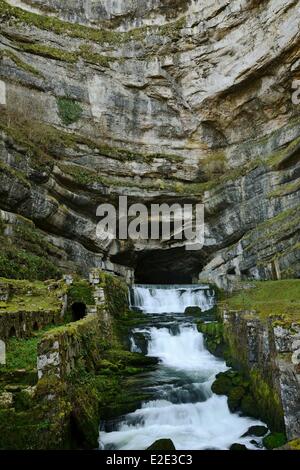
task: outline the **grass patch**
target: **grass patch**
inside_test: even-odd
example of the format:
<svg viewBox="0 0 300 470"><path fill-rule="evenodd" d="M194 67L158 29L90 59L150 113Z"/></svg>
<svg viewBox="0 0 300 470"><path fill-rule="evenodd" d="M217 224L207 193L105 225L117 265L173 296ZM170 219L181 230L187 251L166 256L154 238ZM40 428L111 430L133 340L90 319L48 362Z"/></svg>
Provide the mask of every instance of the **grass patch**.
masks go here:
<svg viewBox="0 0 300 470"><path fill-rule="evenodd" d="M243 289L222 302L230 309L235 310L253 310L260 314L263 318L267 318L271 316L281 317L288 322L300 320L300 279L286 279L288 280L268 281L255 281L250 284L251 288Z"/></svg>
<svg viewBox="0 0 300 470"><path fill-rule="evenodd" d="M12 338L9 339L6 344L6 357L7 361L6 366L0 368L0 371L9 371L19 369L24 369L29 370L36 369L37 365L37 347L41 337L42 337L45 332L51 330L54 326L48 326L39 331L35 333L33 337L28 339Z"/></svg>
<svg viewBox="0 0 300 470"><path fill-rule="evenodd" d="M15 246L6 244L7 245L2 245L0 255L0 276L8 278L19 279L28 279L33 280L37 279L41 280L48 279L58 279L61 275L60 269L51 261L44 256L39 256L25 250L19 249Z"/></svg>
<svg viewBox="0 0 300 470"><path fill-rule="evenodd" d="M38 336L26 340L14 338L10 339L7 343L7 369L32 369L36 367L37 355L37 345L39 340Z"/></svg>
<svg viewBox="0 0 300 470"><path fill-rule="evenodd" d="M0 315L5 315L10 312L16 312L21 310L25 312L38 312L42 310L46 311L50 310L52 311L56 309L60 311L61 307L61 302L59 298L66 290L64 283L57 283L56 281L52 281L55 285L49 291L48 287L51 283L51 281L46 283L39 281L32 282L28 281L0 278L0 286L8 290L10 294L8 301L0 301Z"/></svg>

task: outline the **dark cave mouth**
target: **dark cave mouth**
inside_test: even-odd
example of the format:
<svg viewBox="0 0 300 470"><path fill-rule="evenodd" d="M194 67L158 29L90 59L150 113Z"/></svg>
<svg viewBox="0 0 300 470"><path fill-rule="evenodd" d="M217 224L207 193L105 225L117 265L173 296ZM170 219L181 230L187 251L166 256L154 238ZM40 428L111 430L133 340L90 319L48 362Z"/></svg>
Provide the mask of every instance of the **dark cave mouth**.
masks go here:
<svg viewBox="0 0 300 470"><path fill-rule="evenodd" d="M135 284L193 284L198 278L199 273L204 265L203 255L201 256L200 252L192 251L188 251L183 248L171 248L173 249L160 250L162 249L130 253L120 253L112 258L112 261L124 265L130 266L134 268Z"/></svg>
<svg viewBox="0 0 300 470"><path fill-rule="evenodd" d="M87 310L86 312L86 307L85 303L81 302L74 302L71 307L71 310L72 322L74 322L78 321L82 319L86 316Z"/></svg>

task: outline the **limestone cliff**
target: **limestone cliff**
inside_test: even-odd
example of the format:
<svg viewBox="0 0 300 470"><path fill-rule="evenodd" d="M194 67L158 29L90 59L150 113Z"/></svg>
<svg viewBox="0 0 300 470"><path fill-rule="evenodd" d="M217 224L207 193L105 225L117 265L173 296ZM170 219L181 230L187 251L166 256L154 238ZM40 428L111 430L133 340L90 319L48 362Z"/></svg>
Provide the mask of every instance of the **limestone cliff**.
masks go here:
<svg viewBox="0 0 300 470"><path fill-rule="evenodd" d="M28 251L33 250L34 240L44 240L46 244L41 249L50 261L64 270L87 270L92 266L122 271L122 265L134 268L140 281L188 280L194 278L209 279L222 285L239 278L271 279L299 276L299 184L300 106L292 102L293 84L300 76L299 25L300 21L299 2L295 0L142 0L98 1L23 0L0 0L0 107L1 111L0 174L1 242L32 221ZM118 195L127 195L132 202L205 202L206 243L201 251L185 252L184 242L109 242L96 237L96 207L102 202L117 202Z"/></svg>

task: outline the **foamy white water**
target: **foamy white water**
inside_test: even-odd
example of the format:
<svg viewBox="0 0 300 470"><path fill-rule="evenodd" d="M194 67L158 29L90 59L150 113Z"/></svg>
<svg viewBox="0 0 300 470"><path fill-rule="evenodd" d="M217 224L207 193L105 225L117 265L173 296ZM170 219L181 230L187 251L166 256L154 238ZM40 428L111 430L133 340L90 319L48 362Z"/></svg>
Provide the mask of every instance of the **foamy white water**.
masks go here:
<svg viewBox="0 0 300 470"><path fill-rule="evenodd" d="M157 387L157 398L143 404L141 408L125 416L114 432L100 432L101 445L107 449L132 450L141 450L145 449L158 439L168 438L172 440L177 450L228 449L232 444L237 442L246 444L249 449L257 449L250 443L251 437L244 438L240 437L253 425L262 423L254 419L231 413L227 404L227 397L214 395L211 390L211 385L217 373L227 370L225 362L211 355L205 347L202 334L198 332L196 326L192 324L182 323L174 334L171 329L160 324L156 327L140 329L139 332L148 336L148 356L159 357L161 364L157 372L157 377L163 374L167 377L178 378L172 383L166 383ZM173 291L173 304L178 307L178 293ZM166 305L165 299L172 297L172 290L170 289L167 296L163 298L163 309ZM137 347L132 339L132 349ZM202 303L202 294L199 290L201 299L197 301ZM186 382L186 386L181 385Z"/></svg>
<svg viewBox="0 0 300 470"><path fill-rule="evenodd" d="M207 287L206 289L199 286L185 286L173 288L157 287L156 286L150 287L136 286L133 290L134 302L134 306L139 308L146 313L177 313L185 311L186 307L193 306L200 307L202 311L206 311L212 308L214 304L214 295Z"/></svg>

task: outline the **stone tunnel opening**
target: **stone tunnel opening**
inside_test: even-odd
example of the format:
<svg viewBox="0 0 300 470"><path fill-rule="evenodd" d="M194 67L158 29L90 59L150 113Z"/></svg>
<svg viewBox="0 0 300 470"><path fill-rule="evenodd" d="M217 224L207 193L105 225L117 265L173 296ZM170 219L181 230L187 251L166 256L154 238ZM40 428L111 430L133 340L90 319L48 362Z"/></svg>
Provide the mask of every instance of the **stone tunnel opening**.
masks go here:
<svg viewBox="0 0 300 470"><path fill-rule="evenodd" d="M77 302L73 303L71 308L72 314L72 320L73 322L78 321L82 319L86 316L86 307L85 303L81 302Z"/></svg>
<svg viewBox="0 0 300 470"><path fill-rule="evenodd" d="M9 334L9 338L12 338L17 336L15 327L13 325L10 329Z"/></svg>

